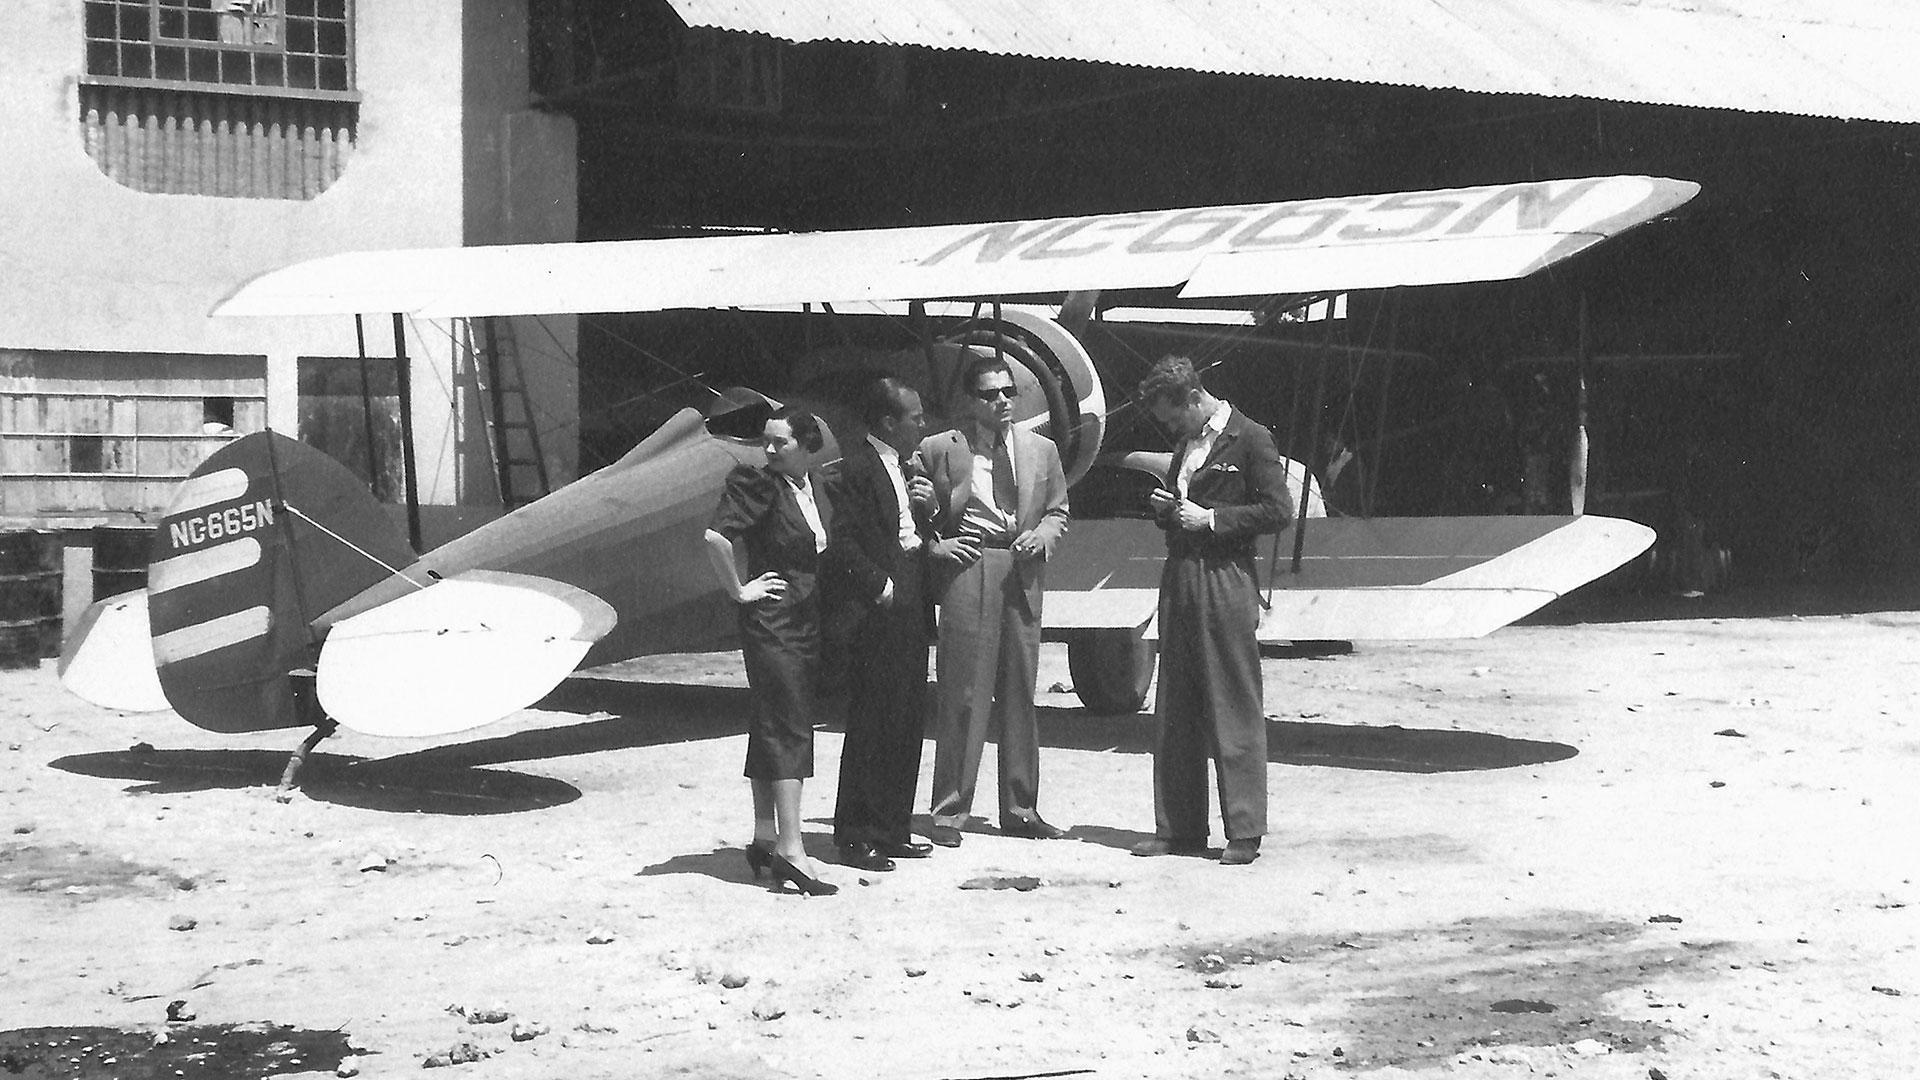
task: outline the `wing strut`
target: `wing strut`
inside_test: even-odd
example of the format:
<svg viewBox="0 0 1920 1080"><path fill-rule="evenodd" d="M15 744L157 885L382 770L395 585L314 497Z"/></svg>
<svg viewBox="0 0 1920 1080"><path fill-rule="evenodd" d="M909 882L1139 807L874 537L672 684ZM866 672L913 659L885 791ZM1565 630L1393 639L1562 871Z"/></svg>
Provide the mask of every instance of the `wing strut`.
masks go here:
<svg viewBox="0 0 1920 1080"><path fill-rule="evenodd" d="M395 311L392 315L395 352L396 373L401 425L405 496L407 510L409 542L416 557L423 549L420 510L418 497L409 362L405 345L404 314Z"/></svg>
<svg viewBox="0 0 1920 1080"><path fill-rule="evenodd" d="M1315 388L1313 398L1308 404L1309 416L1309 444L1301 458L1304 475L1301 484L1301 499L1297 508L1291 568L1293 575L1300 572L1303 556L1308 509L1311 498L1313 475L1312 461L1317 453L1320 439L1320 422L1323 406L1327 367L1331 364L1333 327L1333 301L1331 297L1327 301L1326 325L1320 361L1316 366Z"/></svg>
<svg viewBox="0 0 1920 1080"><path fill-rule="evenodd" d="M1397 353L1397 336L1403 303L1403 291L1397 288L1389 291L1387 295L1390 305L1387 347L1376 420L1376 427L1369 472L1362 475L1366 488L1362 510L1363 516L1372 516L1377 505L1379 480L1384 470L1384 458L1387 417L1391 401L1390 391Z"/></svg>
<svg viewBox="0 0 1920 1080"><path fill-rule="evenodd" d="M1588 367L1591 354L1590 328L1587 291L1583 288L1579 297L1577 349L1575 359L1576 386L1575 391L1575 431L1569 466L1569 484L1571 513L1577 517L1584 514L1588 483L1589 438L1588 433Z"/></svg>
<svg viewBox="0 0 1920 1080"><path fill-rule="evenodd" d="M919 344L923 360L926 364L932 382L931 374L936 370L934 343L931 323L923 299L909 302L908 313L909 328ZM948 411L948 401L953 397L953 387L929 385L936 396L935 403L943 413Z"/></svg>
<svg viewBox="0 0 1920 1080"><path fill-rule="evenodd" d="M363 427L367 448L368 480L371 489L378 490L382 476L379 458L379 448L375 440L368 360L363 318L362 314L355 314L354 319L360 375L360 385L363 409Z"/></svg>

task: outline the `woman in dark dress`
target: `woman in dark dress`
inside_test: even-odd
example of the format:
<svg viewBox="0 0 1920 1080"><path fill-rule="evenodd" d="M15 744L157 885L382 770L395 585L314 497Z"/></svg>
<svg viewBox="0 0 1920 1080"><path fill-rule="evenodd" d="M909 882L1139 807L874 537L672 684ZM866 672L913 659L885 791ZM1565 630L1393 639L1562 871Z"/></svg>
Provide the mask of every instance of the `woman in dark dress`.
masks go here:
<svg viewBox="0 0 1920 1080"><path fill-rule="evenodd" d="M770 868L777 886L789 880L809 895L832 895L838 887L821 881L802 844L800 803L803 779L813 773L813 730L820 651L821 602L816 587L832 513L823 482L808 470L810 458L824 444L820 421L808 412L786 407L767 420L763 433L765 467L737 466L731 474L705 536L716 580L735 602L748 681L758 700L749 726L745 773L752 785L755 827L745 855L755 875ZM748 579L743 582L738 568L743 554Z"/></svg>

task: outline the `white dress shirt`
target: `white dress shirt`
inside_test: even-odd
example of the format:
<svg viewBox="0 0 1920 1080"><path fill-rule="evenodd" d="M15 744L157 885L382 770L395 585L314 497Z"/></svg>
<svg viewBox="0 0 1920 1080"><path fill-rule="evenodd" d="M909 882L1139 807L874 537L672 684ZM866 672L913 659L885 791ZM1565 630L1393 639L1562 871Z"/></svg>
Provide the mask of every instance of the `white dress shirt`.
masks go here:
<svg viewBox="0 0 1920 1080"><path fill-rule="evenodd" d="M907 552L918 550L922 542L910 505L898 450L869 433L867 439L879 455L895 492L899 516L899 538L902 551Z"/></svg>
<svg viewBox="0 0 1920 1080"><path fill-rule="evenodd" d="M797 479L789 477L783 477L791 489L806 521L815 538L816 554L824 551L827 545L826 529L820 515L816 499L808 477L803 476Z"/></svg>
<svg viewBox="0 0 1920 1080"><path fill-rule="evenodd" d="M1201 434L1190 442L1177 476L1177 493L1184 498L1188 493L1192 477L1204 464L1229 418L1232 407L1223 400L1204 426Z"/></svg>
<svg viewBox="0 0 1920 1080"><path fill-rule="evenodd" d="M1017 531L1016 508L1002 508L996 503L994 484L994 462L996 446L985 445L986 432L980 432L978 438L968 438L971 450L972 468L969 498L963 512L963 521L983 537L991 540L1012 539ZM1017 489L1017 475L1013 471L1013 454L1008 443L1009 481ZM1006 440L1009 433L1001 431L1000 438Z"/></svg>
<svg viewBox="0 0 1920 1080"><path fill-rule="evenodd" d="M1191 441L1181 463L1177 476L1177 493L1183 499L1187 498L1193 476L1202 468L1230 417L1231 407L1227 401L1220 400L1215 411L1208 419L1199 436ZM1208 507L1205 511L1205 527L1210 532L1213 527L1213 510Z"/></svg>

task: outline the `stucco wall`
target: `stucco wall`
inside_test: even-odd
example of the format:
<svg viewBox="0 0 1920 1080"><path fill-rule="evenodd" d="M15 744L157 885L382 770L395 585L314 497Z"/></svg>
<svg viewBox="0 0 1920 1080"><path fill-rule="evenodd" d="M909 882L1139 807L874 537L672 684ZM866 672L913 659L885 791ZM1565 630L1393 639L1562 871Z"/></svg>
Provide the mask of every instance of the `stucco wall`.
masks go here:
<svg viewBox="0 0 1920 1080"><path fill-rule="evenodd" d="M150 194L129 190L103 174L85 152L80 137L78 85L84 65L79 0L10 0L0 5L0 233L0 349L248 354L268 356L268 418L278 431L295 429L297 356L355 354L352 319L213 319L207 313L217 301L254 275L305 258L354 249L457 245L472 241L468 228L471 201L500 199L503 185L470 177L490 167L464 151L468 131L495 129L506 111L525 107L524 75L489 60L503 44L497 39L478 43L482 53L470 58L468 7L478 6L523 18L521 0L358 0L355 40L360 111L356 144L344 174L316 199L295 201ZM455 356L447 325L416 321L409 333L422 499L441 504L457 502L462 439L452 426ZM476 99L496 114L463 121L473 75L482 71L498 83ZM393 355L389 318L368 319L368 351ZM572 190L571 154L555 156L561 186ZM570 126L559 134L570 148Z"/></svg>

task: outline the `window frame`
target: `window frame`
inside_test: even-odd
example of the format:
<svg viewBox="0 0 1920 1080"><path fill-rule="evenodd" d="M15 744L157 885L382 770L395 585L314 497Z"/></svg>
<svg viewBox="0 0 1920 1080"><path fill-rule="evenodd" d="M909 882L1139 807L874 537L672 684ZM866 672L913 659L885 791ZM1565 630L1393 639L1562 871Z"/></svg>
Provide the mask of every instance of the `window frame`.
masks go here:
<svg viewBox="0 0 1920 1080"><path fill-rule="evenodd" d="M161 36L162 9L192 13L179 5L216 0L83 0L82 36L84 70L79 79L82 84L204 93L221 93L260 97L359 102L356 0L339 0L341 13L337 20L330 16L288 13L289 0L276 0L274 17L279 25L279 43L259 44ZM218 56L222 53L278 57L281 63L281 84L261 83L250 61L248 81L225 81L151 75L124 75L125 51L129 47L146 50L147 72L156 68L159 49L193 50ZM321 23L339 23L344 35L340 54L293 51L288 41L290 20L309 19L317 31ZM315 82L319 83L319 64L337 61L344 65L344 89L287 85L292 60L310 58L315 65ZM147 22L145 39L125 37L119 12L129 8L144 10ZM115 73L93 71L95 46L113 46ZM96 10L114 15L112 36L97 36L91 22ZM308 0L310 8L322 0Z"/></svg>

